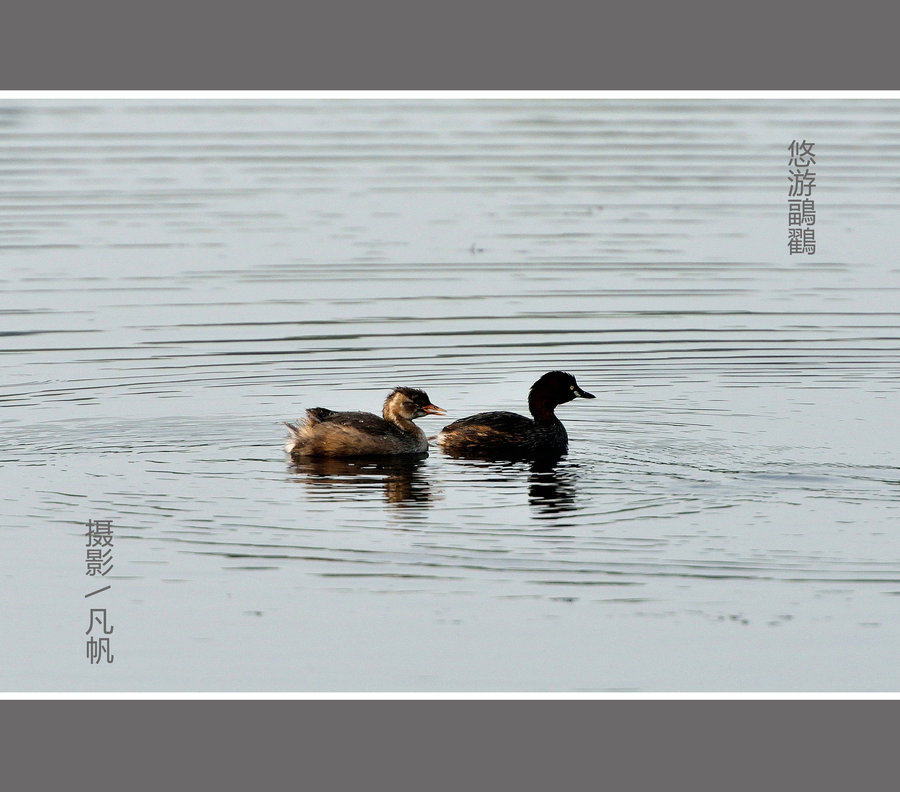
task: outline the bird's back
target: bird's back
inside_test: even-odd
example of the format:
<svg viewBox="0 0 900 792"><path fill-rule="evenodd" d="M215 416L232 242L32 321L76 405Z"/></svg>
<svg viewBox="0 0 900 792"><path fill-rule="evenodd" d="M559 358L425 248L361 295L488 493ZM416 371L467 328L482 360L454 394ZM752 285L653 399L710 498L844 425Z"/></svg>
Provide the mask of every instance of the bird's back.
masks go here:
<svg viewBox="0 0 900 792"><path fill-rule="evenodd" d="M547 425L538 424L533 420L513 412L496 411L481 413L458 420L444 427L437 437L436 443L450 453L508 457L531 456L540 453L564 453L567 447L567 436L563 425L557 420Z"/></svg>
<svg viewBox="0 0 900 792"><path fill-rule="evenodd" d="M312 408L307 410L306 421L296 425L286 424L291 433L285 447L287 452L295 456L361 456L412 453L420 453L428 450L424 436L406 434L394 424L369 412L338 412L324 408Z"/></svg>

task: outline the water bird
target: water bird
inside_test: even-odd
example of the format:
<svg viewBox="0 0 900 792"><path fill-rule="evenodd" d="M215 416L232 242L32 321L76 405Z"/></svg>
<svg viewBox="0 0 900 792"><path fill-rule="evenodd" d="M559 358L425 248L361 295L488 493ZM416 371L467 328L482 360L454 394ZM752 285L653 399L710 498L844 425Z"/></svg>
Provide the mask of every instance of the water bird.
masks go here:
<svg viewBox="0 0 900 792"><path fill-rule="evenodd" d="M452 456L497 459L534 459L540 457L560 456L568 451L568 436L564 426L555 414L555 408L576 398L594 399L594 395L581 389L572 375L562 371L549 371L532 384L528 397L528 405L532 418L506 411L485 412L460 419L444 427L434 439L436 444Z"/></svg>
<svg viewBox="0 0 900 792"><path fill-rule="evenodd" d="M340 412L320 407L307 409L305 419L294 424L284 422L290 433L284 448L292 457L326 457L377 456L427 453L428 443L424 432L413 423L414 419L427 415L446 415L445 410L432 404L426 392L416 388L398 387L389 394L384 403L381 417L371 413L354 411Z"/></svg>

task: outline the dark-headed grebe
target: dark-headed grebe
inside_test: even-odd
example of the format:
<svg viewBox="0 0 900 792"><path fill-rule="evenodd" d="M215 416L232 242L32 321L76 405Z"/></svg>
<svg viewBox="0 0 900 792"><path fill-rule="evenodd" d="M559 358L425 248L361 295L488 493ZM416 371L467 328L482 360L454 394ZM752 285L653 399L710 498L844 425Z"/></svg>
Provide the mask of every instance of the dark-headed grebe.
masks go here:
<svg viewBox="0 0 900 792"><path fill-rule="evenodd" d="M285 423L291 434L285 445L286 451L293 456L336 457L427 453L427 440L423 431L413 423L414 419L430 414L444 415L445 411L431 403L427 393L418 389L400 387L392 391L385 400L382 418L368 412L338 412L319 407L308 409L305 420L295 425Z"/></svg>
<svg viewBox="0 0 900 792"><path fill-rule="evenodd" d="M561 371L552 371L545 374L534 383L529 393L528 404L533 420L512 412L484 412L455 421L442 429L435 439L435 443L451 455L487 458L532 458L565 454L568 446L568 436L563 425L554 413L555 407L579 397L596 398L580 388L572 375Z"/></svg>

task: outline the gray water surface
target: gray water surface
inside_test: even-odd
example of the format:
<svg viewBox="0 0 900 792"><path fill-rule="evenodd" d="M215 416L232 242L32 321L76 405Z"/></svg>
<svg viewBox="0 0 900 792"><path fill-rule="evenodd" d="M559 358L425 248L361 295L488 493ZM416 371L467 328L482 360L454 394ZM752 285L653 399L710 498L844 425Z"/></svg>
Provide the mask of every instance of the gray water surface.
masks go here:
<svg viewBox="0 0 900 792"><path fill-rule="evenodd" d="M4 605L0 689L10 691L895 691L900 689L899 326L900 102L889 100L109 100L5 99L0 106L0 466L0 591ZM281 424L312 406L376 411L395 384L424 388L449 416L419 421L429 435L450 420L485 409L526 410L527 389L542 372L568 369L598 398L561 406L571 452L554 468L449 459L436 449L424 461L289 463ZM787 255L788 143L801 137L817 143L817 254ZM85 575L85 522L114 521L114 568L102 579ZM115 662L91 665L84 654L91 606L108 609Z"/></svg>

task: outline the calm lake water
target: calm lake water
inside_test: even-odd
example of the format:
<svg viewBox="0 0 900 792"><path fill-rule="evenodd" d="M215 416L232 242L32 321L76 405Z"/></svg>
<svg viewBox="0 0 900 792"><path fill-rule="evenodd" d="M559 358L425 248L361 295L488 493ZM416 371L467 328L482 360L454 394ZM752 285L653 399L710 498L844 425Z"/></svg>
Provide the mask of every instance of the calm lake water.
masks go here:
<svg viewBox="0 0 900 792"><path fill-rule="evenodd" d="M896 691L900 688L900 409L900 264L900 102L891 100L156 100L0 100L0 424L1 690L14 691ZM424 388L449 417L419 420L429 435L451 420L485 409L525 411L527 390L540 373L565 368L598 397L559 408L570 435L570 454L551 470L431 456L408 464L288 464L282 424L313 406L376 411L395 384ZM816 143L817 254L790 256L787 249L788 147L793 138ZM113 568L103 577L86 575L85 523L112 520ZM89 664L85 651L92 607L107 609L114 663Z"/></svg>

